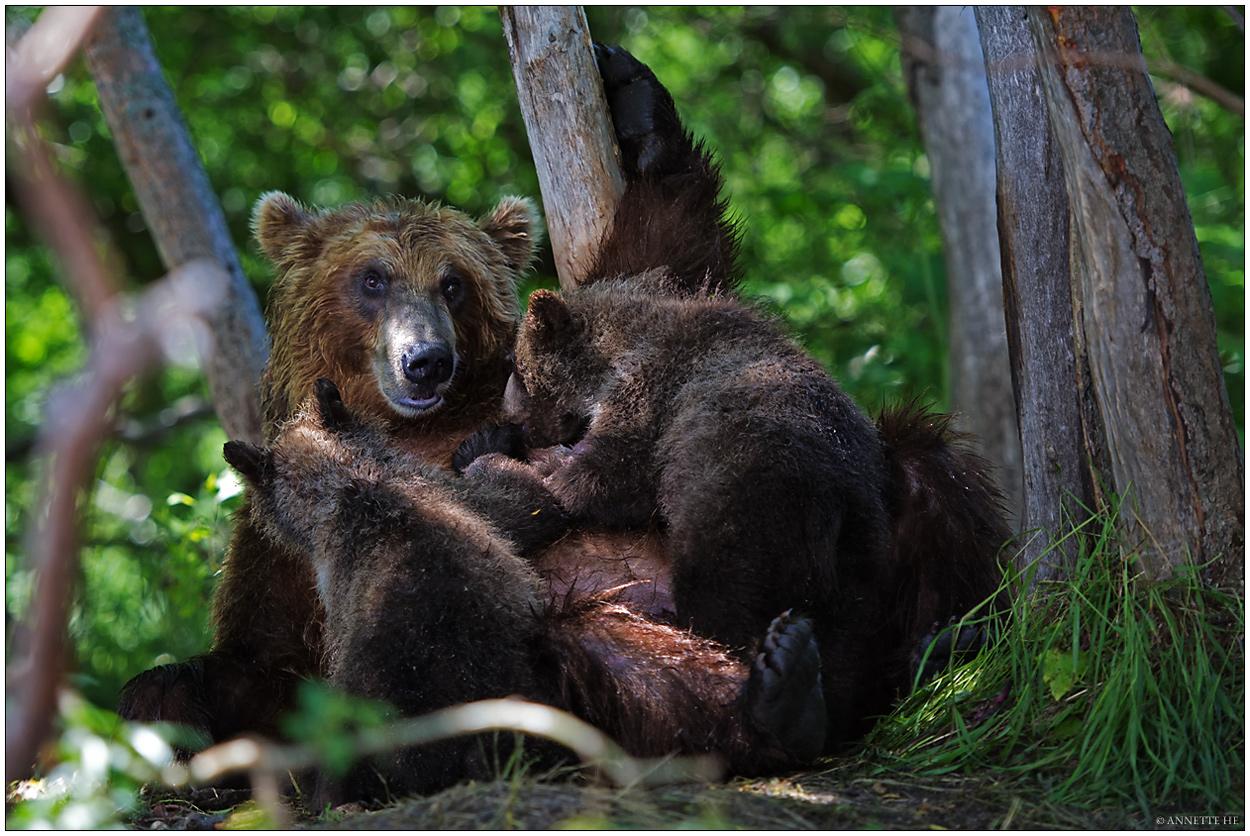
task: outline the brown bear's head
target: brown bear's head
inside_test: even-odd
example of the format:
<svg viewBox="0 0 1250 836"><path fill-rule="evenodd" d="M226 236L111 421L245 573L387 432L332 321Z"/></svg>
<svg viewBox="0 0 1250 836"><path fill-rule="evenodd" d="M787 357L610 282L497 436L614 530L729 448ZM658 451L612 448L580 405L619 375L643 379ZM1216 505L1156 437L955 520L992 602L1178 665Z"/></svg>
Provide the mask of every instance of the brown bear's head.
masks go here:
<svg viewBox="0 0 1250 836"><path fill-rule="evenodd" d="M477 222L460 212L415 200L396 199L369 204L355 203L332 209L306 209L284 193L271 192L257 201L252 226L262 249L275 264L278 275L269 298L271 354L263 385L268 436L309 394L318 377L337 381L347 402L362 415L386 419L422 419L444 410L449 403L471 403L499 395L519 312L514 282L532 259L536 242L536 211L528 200L506 197L489 215Z"/></svg>

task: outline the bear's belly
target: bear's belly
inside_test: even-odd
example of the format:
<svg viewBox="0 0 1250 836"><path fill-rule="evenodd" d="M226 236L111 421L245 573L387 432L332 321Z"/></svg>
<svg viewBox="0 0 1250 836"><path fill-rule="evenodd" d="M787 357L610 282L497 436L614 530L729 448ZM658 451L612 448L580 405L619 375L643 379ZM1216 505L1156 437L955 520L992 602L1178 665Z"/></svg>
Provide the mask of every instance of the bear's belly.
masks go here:
<svg viewBox="0 0 1250 836"><path fill-rule="evenodd" d="M665 537L654 529L625 531L596 528L579 528L571 531L557 542L530 557L532 563L547 585L550 597L557 609L565 609L588 600L606 600L625 605L638 614L669 623L675 623L675 608L671 593L670 569Z"/></svg>

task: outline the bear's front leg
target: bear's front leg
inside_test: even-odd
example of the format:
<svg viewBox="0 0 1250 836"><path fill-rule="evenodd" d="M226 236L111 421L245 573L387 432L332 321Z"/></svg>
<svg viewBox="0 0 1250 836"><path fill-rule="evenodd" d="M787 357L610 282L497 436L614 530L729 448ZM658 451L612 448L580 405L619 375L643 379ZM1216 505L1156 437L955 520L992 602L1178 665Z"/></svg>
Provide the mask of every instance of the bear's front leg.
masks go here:
<svg viewBox="0 0 1250 836"><path fill-rule="evenodd" d="M527 555L554 542L567 532L572 520L545 483L544 474L528 463L516 460L501 453L489 453L475 459L463 472L465 487L460 493L465 502L484 516L513 541L518 554Z"/></svg>
<svg viewBox="0 0 1250 836"><path fill-rule="evenodd" d="M649 446L627 437L591 435L576 443L546 479L546 485L572 518L613 528L645 528L658 512Z"/></svg>
<svg viewBox="0 0 1250 836"><path fill-rule="evenodd" d="M721 194L724 178L703 143L696 143L681 121L670 94L646 65L622 48L596 44L595 51L625 171L625 191L617 205L611 231L597 254L591 277L634 276L662 268L674 289L698 295L733 292L741 272L736 263L739 237Z"/></svg>

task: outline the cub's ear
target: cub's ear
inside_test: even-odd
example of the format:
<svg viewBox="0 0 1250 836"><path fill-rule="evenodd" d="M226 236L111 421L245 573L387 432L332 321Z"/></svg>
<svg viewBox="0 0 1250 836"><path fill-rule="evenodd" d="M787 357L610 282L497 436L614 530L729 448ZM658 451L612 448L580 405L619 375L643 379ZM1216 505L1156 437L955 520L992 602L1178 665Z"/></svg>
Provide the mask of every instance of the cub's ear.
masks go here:
<svg viewBox="0 0 1250 836"><path fill-rule="evenodd" d="M557 348L568 343L576 333L577 324L563 299L557 294L544 289L537 289L530 295L528 311L523 326L537 345L544 348Z"/></svg>
<svg viewBox="0 0 1250 836"><path fill-rule="evenodd" d="M323 425L328 431L339 431L352 425L355 419L350 409L345 403L336 384L325 378L319 378L315 384L315 392L319 410Z"/></svg>
<svg viewBox="0 0 1250 836"><path fill-rule="evenodd" d="M226 460L245 480L251 487L256 487L264 483L271 465L269 454L265 449L242 441L228 441L223 448L223 455Z"/></svg>
<svg viewBox="0 0 1250 836"><path fill-rule="evenodd" d="M504 197L490 214L479 221L479 228L490 236L502 252L508 265L514 272L519 273L528 267L534 256L541 237L537 219L537 210L530 199L515 197Z"/></svg>
<svg viewBox="0 0 1250 836"><path fill-rule="evenodd" d="M261 196L254 207L251 224L253 232L265 255L279 267L285 267L293 257L292 244L302 240L306 242L314 216L303 208L295 199L280 191L271 191Z"/></svg>

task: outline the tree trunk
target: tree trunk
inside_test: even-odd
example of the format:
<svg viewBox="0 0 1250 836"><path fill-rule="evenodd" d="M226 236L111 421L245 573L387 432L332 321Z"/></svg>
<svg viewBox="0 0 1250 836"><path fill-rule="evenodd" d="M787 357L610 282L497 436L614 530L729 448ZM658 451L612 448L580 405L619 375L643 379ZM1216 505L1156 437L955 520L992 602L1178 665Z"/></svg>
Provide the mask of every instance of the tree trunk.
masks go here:
<svg viewBox="0 0 1250 836"><path fill-rule="evenodd" d="M1054 546L1059 551L1038 567L1036 581L1052 578L1077 556L1079 543L1067 535L1095 509L1093 483L1086 459L1076 357L1068 250L1068 200L1059 157L1050 129L1023 7L982 6L976 9L995 130L997 167L997 218L1008 341L1024 468L1021 530L1025 533L1020 554L1021 567L1034 564Z"/></svg>
<svg viewBox="0 0 1250 836"><path fill-rule="evenodd" d="M972 10L964 7L907 7L897 10L905 72L924 141L944 247L950 312L950 357L952 401L961 428L979 438L981 454L996 466L1013 524L1018 523L1023 471L1003 308L1003 284L995 214L995 156L994 127L976 21Z"/></svg>
<svg viewBox="0 0 1250 836"><path fill-rule="evenodd" d="M610 226L616 205L624 189L613 132L584 14L580 7L502 6L500 10L519 100L539 178L547 224L561 287L570 289L585 280L598 246Z"/></svg>
<svg viewBox="0 0 1250 836"><path fill-rule="evenodd" d="M216 261L230 278L228 293L211 320L215 343L204 369L218 419L230 438L259 443L262 439L258 384L267 354L264 322L256 296L243 273L223 215L186 130L182 116L158 64L142 14L137 7L116 7L105 10L86 49L87 63L98 89L100 104L132 184L146 224L168 271L201 257Z"/></svg>
<svg viewBox="0 0 1250 836"><path fill-rule="evenodd" d="M1187 562L1214 562L1212 578L1222 584L1241 580L1244 560L1244 466L1217 355L1213 310L1171 142L1145 71L1132 14L1125 8L1062 8L980 7L978 12L998 142L999 217L1010 344L1025 455L1025 524L1060 538L1087 508L1105 507L1112 493L1124 498L1119 519L1127 543L1142 555L1143 569L1156 578ZM1025 559L1036 559L1042 543L1025 550Z"/></svg>
<svg viewBox="0 0 1250 836"><path fill-rule="evenodd" d="M1090 370L1088 392L1101 419L1114 489L1126 498L1120 520L1131 542L1140 546L1151 575L1162 576L1188 560L1201 563L1217 559L1216 580L1241 578L1244 561L1244 464L1218 357L1213 306L1178 169L1173 143L1147 74L1132 13L1127 7L1050 7L1030 11L1029 22L1038 55L1051 126L1058 141L1072 209L1074 269L1073 295L1083 339L1078 343Z"/></svg>

